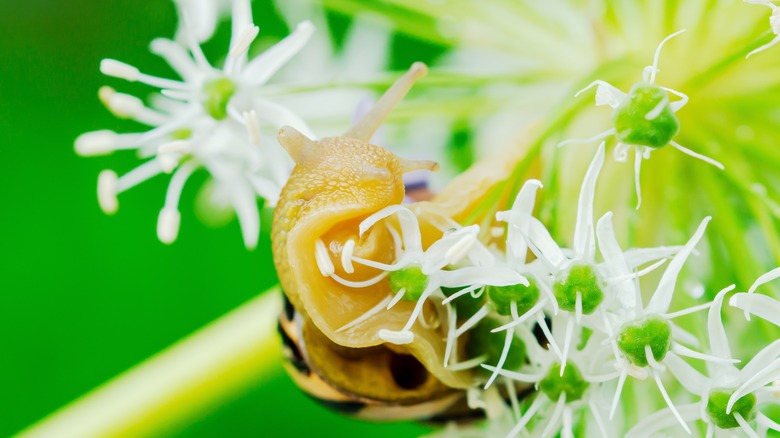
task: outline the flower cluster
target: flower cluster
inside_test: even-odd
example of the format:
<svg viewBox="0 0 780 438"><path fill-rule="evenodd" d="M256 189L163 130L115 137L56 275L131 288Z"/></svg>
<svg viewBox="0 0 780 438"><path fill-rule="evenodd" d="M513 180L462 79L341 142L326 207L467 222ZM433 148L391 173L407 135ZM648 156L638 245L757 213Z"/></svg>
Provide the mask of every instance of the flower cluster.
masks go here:
<svg viewBox="0 0 780 438"><path fill-rule="evenodd" d="M424 249L415 212L403 206L390 206L365 219L360 225L361 234L374 226L386 226L396 240L395 263L385 264L353 256L348 242L341 256L344 273L354 272L352 262L375 268L379 273L372 279L357 283L336 275L323 241L317 242L315 256L321 273L348 287L361 288L388 281L392 295L342 329L352 328L403 300L417 304L407 323L400 331L380 329L376 335L387 343L404 344L414 341L413 324L428 324L422 313L425 303L432 300L448 342L443 365L454 371L480 367L488 373L475 372L474 407L499 377L510 387L507 414L516 418L508 437L532 428L545 437L562 430L563 436L571 436L580 409L587 410L600 436L612 436L609 420L615 416L626 380L651 380L667 405L663 412L636 425L633 436L676 424L690 434L690 421L704 420L710 428L730 429L738 426L749 433L768 428L779 428L757 409L778 387L767 387L780 378L780 340L758 353L742 370L735 369L720 315L722 299L734 286L722 290L712 302L678 310L670 309L680 272L704 234L710 218L704 218L692 237L683 246L621 249L615 234L610 211L594 222L593 202L606 148L602 142L587 171L580 193L572 248L561 248L533 213L539 181L530 180L522 187L511 209L496 215L507 227L492 234L489 242L480 241L478 225L461 227L451 220L442 227L442 237ZM733 295L732 305L779 324L778 302L766 296L752 294L758 285L780 275L780 267L760 279L746 294ZM709 309L709 352L700 352L698 338L674 323L675 318ZM671 377L703 400L701 404L676 406L663 381ZM644 304L638 279L663 265L668 264L648 302ZM536 386L533 402L522 412L515 395L517 384ZM684 358L703 361L711 371L709 380L698 373ZM529 249L536 259L526 261ZM611 392L611 403L604 399Z"/></svg>
<svg viewBox="0 0 780 438"><path fill-rule="evenodd" d="M262 95L261 87L303 47L314 31L311 22L303 21L290 36L262 54L248 61L248 50L260 30L252 21L249 0L233 1L232 16L232 35L227 57L222 68L213 67L203 53L198 42L201 24L191 30L187 8L182 9L180 40L156 39L151 44L152 52L163 58L182 79L174 80L144 74L131 65L112 59L102 60L100 68L105 75L160 88L162 92L154 98L154 108L146 107L141 99L105 87L100 90L100 99L117 117L128 118L153 127L148 132L120 134L107 130L85 133L74 143L77 153L86 156L100 155L127 149L135 150L147 161L119 178L113 170L104 170L98 177L98 195L101 208L108 214L116 213L118 206L117 195L159 174L172 174L158 222L157 233L160 240L168 244L177 238L180 222L179 201L184 184L197 169L206 169L213 179L219 202L231 205L239 218L245 245L251 249L257 244L260 226L257 198L264 198L268 206L273 206L292 168L292 163L275 140L275 133L281 126L291 125L313 137L306 123L293 112Z"/></svg>

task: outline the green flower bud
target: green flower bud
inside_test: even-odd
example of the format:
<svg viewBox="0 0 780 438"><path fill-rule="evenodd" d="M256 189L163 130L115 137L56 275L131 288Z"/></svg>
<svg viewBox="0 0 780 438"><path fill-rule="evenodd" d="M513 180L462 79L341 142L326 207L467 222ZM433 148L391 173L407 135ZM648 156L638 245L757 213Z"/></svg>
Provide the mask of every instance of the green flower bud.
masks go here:
<svg viewBox="0 0 780 438"><path fill-rule="evenodd" d="M730 414L725 413L729 398L733 395L733 391L722 389L714 389L710 391L706 408L706 412L712 423L722 429L726 429L739 427L739 424L734 414L738 413L747 421L753 420L757 414L756 407L757 401L755 395L750 393L738 399L733 406Z"/></svg>
<svg viewBox="0 0 780 438"><path fill-rule="evenodd" d="M205 98L203 105L207 113L216 120L224 120L227 116L227 106L230 99L234 94L236 90L236 85L228 78L225 77L209 81L204 84L203 91Z"/></svg>
<svg viewBox="0 0 780 438"><path fill-rule="evenodd" d="M576 366L572 362L567 362L563 376L559 375L561 366L558 362L552 365L547 375L539 383L539 389L549 398L554 401L558 400L561 393L566 393L566 402L572 402L581 399L584 393L589 386L589 382L586 381Z"/></svg>
<svg viewBox="0 0 780 438"><path fill-rule="evenodd" d="M617 338L617 342L619 350L624 353L631 364L641 367L647 367L648 363L645 350L645 346L649 346L655 360L659 362L663 360L671 347L672 330L671 325L668 321L657 316L649 316L641 320L626 324L622 328Z"/></svg>
<svg viewBox="0 0 780 438"><path fill-rule="evenodd" d="M578 291L582 296L582 313L588 315L594 312L604 299L604 294L602 290L601 283L593 268L589 265L579 265L571 268L566 278L555 283L553 287L554 294L560 308L565 311L574 312L576 307L576 299Z"/></svg>
<svg viewBox="0 0 780 438"><path fill-rule="evenodd" d="M465 345L465 352L468 358L472 358L484 355L488 358L484 361L489 364L496 364L500 359L506 336L505 332L492 333L491 330L504 324L499 321L489 317L482 320L468 331L468 339ZM502 368L507 369L517 369L526 361L526 348L524 343L516 336L512 339L508 355ZM489 373L488 370L482 370Z"/></svg>
<svg viewBox="0 0 780 438"><path fill-rule="evenodd" d="M491 286L487 287L487 296L494 305L497 312L501 315L511 315L511 303L516 302L518 314L522 315L532 308L538 301L541 293L533 280L529 279L529 286L525 286L521 284L506 286Z"/></svg>
<svg viewBox="0 0 780 438"><path fill-rule="evenodd" d="M659 86L648 83L637 83L631 89L624 100L615 110L612 117L616 132L617 139L622 143L630 145L646 146L657 148L667 145L679 131L680 127L679 120L669 105L669 98L667 92Z"/></svg>
<svg viewBox="0 0 780 438"><path fill-rule="evenodd" d="M420 299L428 284L428 276L423 273L420 265L411 265L398 270L390 272L388 276L391 290L396 295L401 289L405 289L402 299L411 302L415 302Z"/></svg>

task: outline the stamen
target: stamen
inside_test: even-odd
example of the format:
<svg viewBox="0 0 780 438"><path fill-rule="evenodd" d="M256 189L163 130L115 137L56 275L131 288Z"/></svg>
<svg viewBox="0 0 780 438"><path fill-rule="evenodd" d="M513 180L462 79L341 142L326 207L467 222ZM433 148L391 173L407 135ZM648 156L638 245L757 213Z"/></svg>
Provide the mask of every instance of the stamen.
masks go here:
<svg viewBox="0 0 780 438"><path fill-rule="evenodd" d="M391 298L390 296L387 296L375 306L355 319L341 327L336 330L335 333L339 333L347 330L367 320L378 313L383 310Z"/></svg>
<svg viewBox="0 0 780 438"><path fill-rule="evenodd" d="M117 189L117 184L118 178L116 173L111 170L103 170L99 175L97 188L99 205L105 214L113 215L118 210Z"/></svg>
<svg viewBox="0 0 780 438"><path fill-rule="evenodd" d="M158 149L157 158L164 173L171 173L177 167L184 154L191 152L191 142L184 140L178 140L161 145Z"/></svg>
<svg viewBox="0 0 780 438"><path fill-rule="evenodd" d="M662 259L648 267L636 272L625 275L612 277L608 278L607 282L614 284L627 280L641 277L650 273L662 265L668 260Z"/></svg>
<svg viewBox="0 0 780 438"><path fill-rule="evenodd" d="M461 362L454 364L448 366L447 369L453 371L460 371L477 367L481 365L484 361L488 359L487 355L483 355Z"/></svg>
<svg viewBox="0 0 780 438"><path fill-rule="evenodd" d="M589 138L583 139L571 139L560 142L557 145L557 147L561 147L570 144L586 144L595 142L616 134L616 128L611 128L611 129L595 135Z"/></svg>
<svg viewBox="0 0 780 438"><path fill-rule="evenodd" d="M253 110L243 113L243 118L250 141L252 143L258 147L261 143L261 136L259 124L257 118L256 112Z"/></svg>
<svg viewBox="0 0 780 438"><path fill-rule="evenodd" d="M661 381L659 373L653 368L652 374L657 385L666 403L685 431L690 435L691 431L672 402ZM652 352L650 355L652 356Z"/></svg>
<svg viewBox="0 0 780 438"><path fill-rule="evenodd" d="M163 171L158 160L149 160L121 177L116 182L116 194L121 193L155 176L161 173Z"/></svg>
<svg viewBox="0 0 780 438"><path fill-rule="evenodd" d="M393 331L385 329L381 329L378 333L378 337L386 342L398 345L404 345L413 342L414 338L414 334L409 331Z"/></svg>
<svg viewBox="0 0 780 438"><path fill-rule="evenodd" d="M635 175L635 190L637 197L637 203L636 210L639 210L642 202L641 187L641 163L643 158L641 150L637 147L635 150L635 161L634 165Z"/></svg>
<svg viewBox="0 0 780 438"><path fill-rule="evenodd" d="M388 272L383 272L376 276L366 280L360 281L353 281L347 280L341 277L334 273L330 275L330 278L345 286L352 288L363 288L367 287L372 286L378 283L388 275Z"/></svg>
<svg viewBox="0 0 780 438"><path fill-rule="evenodd" d="M510 399L510 405L513 413L513 417L517 422L521 417L521 415L519 403L517 395L517 390L513 382L509 379L505 378L504 381L506 389Z"/></svg>
<svg viewBox="0 0 780 438"><path fill-rule="evenodd" d="M335 273L335 268L330 258L326 247L322 239L318 238L315 242L315 259L318 267L321 273L325 277L329 277Z"/></svg>
<svg viewBox="0 0 780 438"><path fill-rule="evenodd" d="M511 322L497 328L490 330L494 333L510 329L519 325L537 314L543 307L547 302L546 297L530 309L523 315L516 319Z"/></svg>
<svg viewBox="0 0 780 438"><path fill-rule="evenodd" d="M473 315L460 327L456 331L455 337L458 338L467 331L488 315L489 311L489 305L484 305Z"/></svg>
<svg viewBox="0 0 780 438"><path fill-rule="evenodd" d="M352 258L355 246L355 242L353 239L349 239L345 244L342 250L341 259L342 266L345 272L349 274L354 273L354 268L352 262Z"/></svg>
<svg viewBox="0 0 780 438"><path fill-rule="evenodd" d="M615 395L614 395L612 403L610 410L609 419L612 420L614 416L622 391L625 382L627 377L627 367L623 365L621 372L616 389Z"/></svg>
<svg viewBox="0 0 780 438"><path fill-rule="evenodd" d="M645 120L652 121L658 117L669 102L668 96L660 100L658 104L650 111L645 115Z"/></svg>
<svg viewBox="0 0 780 438"><path fill-rule="evenodd" d="M564 346L562 354L560 369L560 377L563 377L565 368L567 363L568 355L573 334L574 324L574 320L570 315L567 319L567 323L564 342ZM577 295L578 299L580 297L580 293L578 291Z"/></svg>
<svg viewBox="0 0 780 438"><path fill-rule="evenodd" d="M724 165L717 161L713 159L703 155L695 152L682 146L678 142L672 141L669 143L675 148L688 155L701 160L718 168L721 170L725 170Z"/></svg>
<svg viewBox="0 0 780 438"><path fill-rule="evenodd" d="M592 398L588 400L588 405L591 411L593 418L594 418L600 432L600 436L604 437L608 436L604 422L599 412L597 407Z"/></svg>
<svg viewBox="0 0 780 438"><path fill-rule="evenodd" d="M177 238L180 226L181 215L177 209L164 207L160 212L157 224L157 236L160 241L165 244L172 244Z"/></svg>
<svg viewBox="0 0 780 438"><path fill-rule="evenodd" d="M499 372L502 368L505 362L508 355L512 340L514 336L514 331L515 330L511 329L507 331L504 344L501 355L495 368L492 374L483 388L488 389L498 376Z"/></svg>
<svg viewBox="0 0 780 438"><path fill-rule="evenodd" d="M75 152L79 155L84 157L104 155L111 153L116 149L118 136L115 132L108 130L100 130L98 131L88 132L81 135L75 140Z"/></svg>
<svg viewBox="0 0 780 438"><path fill-rule="evenodd" d="M507 438L513 438L519 434L525 427L535 415L537 410L540 408L544 400L544 397L537 396L519 422L512 429L507 436Z"/></svg>
<svg viewBox="0 0 780 438"><path fill-rule="evenodd" d="M665 314L662 314L661 317L665 319L671 319L686 315L700 311L709 309L713 304L712 302L699 305L690 307L679 311Z"/></svg>
<svg viewBox="0 0 780 438"><path fill-rule="evenodd" d="M723 358L698 352L695 351L675 342L672 346L672 350L679 355L683 356L702 360L713 363L734 364L742 362L737 359L731 359Z"/></svg>
<svg viewBox="0 0 780 438"><path fill-rule="evenodd" d="M447 342L446 340L445 353L443 362L443 366L446 367L449 365L449 360L456 343L456 338L455 334L457 321L457 317L456 310L455 306L447 306L448 319Z"/></svg>
<svg viewBox="0 0 780 438"><path fill-rule="evenodd" d="M543 437L547 437L552 436L552 431L563 411L566 401L567 394L564 390L560 395L558 399L553 412L550 418L541 435Z"/></svg>
<svg viewBox="0 0 780 438"><path fill-rule="evenodd" d="M734 412L734 417L739 424L741 429L745 432L748 437L753 438L759 438L755 431L749 426L747 422L744 418L739 412Z"/></svg>
<svg viewBox="0 0 780 438"><path fill-rule="evenodd" d="M544 377L544 373L535 374L531 374L523 373L501 369L485 364L480 365L488 371L495 372L501 376L506 377L519 381L529 383L535 383L539 381Z"/></svg>
<svg viewBox="0 0 780 438"><path fill-rule="evenodd" d="M125 63L112 59L102 59L100 66L100 71L105 75L122 79L132 82L137 81L140 75L140 72L137 68Z"/></svg>
<svg viewBox="0 0 780 438"><path fill-rule="evenodd" d="M236 41L234 45L230 49L228 56L229 58L237 59L242 56L248 51L249 47L255 39L259 33L259 26L251 26L243 31L240 36Z"/></svg>
<svg viewBox="0 0 780 438"><path fill-rule="evenodd" d="M453 244L446 252L444 258L448 265L454 264L461 260L465 256L476 241L476 235L471 234L467 234Z"/></svg>
<svg viewBox="0 0 780 438"><path fill-rule="evenodd" d="M442 305L447 305L455 299L481 288L485 287L481 285L472 285L457 292L449 296L442 301ZM473 298L478 298L477 296Z"/></svg>
<svg viewBox="0 0 780 438"><path fill-rule="evenodd" d="M541 313L536 313L537 324L538 323L550 346L557 356L561 361L562 357L561 352L555 340L550 331L544 318Z"/></svg>
<svg viewBox="0 0 780 438"><path fill-rule="evenodd" d="M388 304L387 306L387 310L391 309L394 306L401 300L404 295L406 291L406 288L401 288L396 294L393 298Z"/></svg>

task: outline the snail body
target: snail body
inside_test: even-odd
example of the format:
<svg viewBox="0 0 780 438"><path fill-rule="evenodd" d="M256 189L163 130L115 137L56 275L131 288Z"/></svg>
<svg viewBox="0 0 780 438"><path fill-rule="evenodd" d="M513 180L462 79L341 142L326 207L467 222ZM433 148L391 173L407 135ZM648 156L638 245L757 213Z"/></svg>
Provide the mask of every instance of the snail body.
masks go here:
<svg viewBox="0 0 780 438"><path fill-rule="evenodd" d="M401 302L355 324L349 324L384 303L391 292L386 279L368 287L352 288L332 278L346 276L358 282L375 277L381 272L375 268L357 264L348 268L343 262L344 253L386 264L393 263L398 243L389 227L374 226L367 230L360 229L361 222L383 208L400 204L404 197L403 173L415 170L437 170L438 165L430 161L407 160L368 142L385 118L426 70L425 64L417 63L394 84L368 113L342 136L313 141L291 127L283 127L277 136L296 164L275 208L272 232L273 254L281 285L293 311L279 321L292 363L306 366L287 366L297 383L318 399L331 401L331 405L371 407L364 416L372 418L427 418L457 407L464 399L465 390L474 384L472 371L453 371L444 366L445 340L438 324L415 324L411 330L414 339L404 345L388 344L378 334L380 330L400 330L413 313L414 303ZM424 246L442 237L441 227L435 226L436 204L420 205L418 216ZM448 214L457 213L450 202ZM375 406L386 406L389 410L377 411Z"/></svg>

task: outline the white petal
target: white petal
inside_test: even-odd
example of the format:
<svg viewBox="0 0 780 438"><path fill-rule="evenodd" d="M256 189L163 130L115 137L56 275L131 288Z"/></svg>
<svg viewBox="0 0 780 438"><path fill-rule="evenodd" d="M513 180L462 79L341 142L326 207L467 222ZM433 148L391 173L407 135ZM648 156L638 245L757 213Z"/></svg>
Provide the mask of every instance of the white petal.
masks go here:
<svg viewBox="0 0 780 438"><path fill-rule="evenodd" d="M707 225L712 217L706 217L701 223L694 234L679 253L677 253L667 267L650 301L647 306L646 311L654 313L667 313L675 290L677 278L685 262L703 235Z"/></svg>
<svg viewBox="0 0 780 438"><path fill-rule="evenodd" d="M734 289L733 285L722 290L717 294L709 311L708 316L708 323L707 328L709 337L710 349L713 355L721 358L728 359L732 358L727 335L723 324L721 312L722 304L725 294Z"/></svg>
<svg viewBox="0 0 780 438"><path fill-rule="evenodd" d="M639 438L650 437L662 430L678 424L677 419L671 414L671 410L667 407L652 414L645 417L625 434L626 437ZM698 403L680 405L677 409L681 417L686 421L694 421L700 418L700 407Z"/></svg>
<svg viewBox="0 0 780 438"><path fill-rule="evenodd" d="M597 233L599 249L604 259L607 273L610 277L620 277L630 275L630 271L622 250L617 242L612 221L612 213L610 211L600 218L597 224ZM624 307L632 308L638 305L636 301L637 295L636 284L632 278L628 278L615 284L618 298Z"/></svg>
<svg viewBox="0 0 780 438"><path fill-rule="evenodd" d="M251 61L240 75L253 86L258 86L263 84L269 80L278 70L300 51L315 31L313 24L309 21L304 21L298 25L293 33Z"/></svg>
<svg viewBox="0 0 780 438"><path fill-rule="evenodd" d="M731 297L729 304L734 307L744 310L749 310L750 313L766 320L780 327L780 301L765 295L744 293L738 293Z"/></svg>
<svg viewBox="0 0 780 438"><path fill-rule="evenodd" d="M665 247L641 248L633 248L624 252L624 256L628 265L630 270L635 269L647 263L666 258L671 257L682 249L682 246L667 246Z"/></svg>
<svg viewBox="0 0 780 438"><path fill-rule="evenodd" d="M685 361L675 354L667 354L664 360L664 363L675 378L691 394L703 396L708 392L711 386L708 379L691 366Z"/></svg>
<svg viewBox="0 0 780 438"><path fill-rule="evenodd" d="M595 252L595 245L593 217L595 190L598 177L604 162L605 148L605 144L603 141L599 146L594 157L589 166L584 178L578 200L578 209L573 241L573 249L579 256L583 256L588 260L592 260Z"/></svg>
<svg viewBox="0 0 780 438"><path fill-rule="evenodd" d="M529 283L527 279L512 269L499 267L467 267L459 269L439 272L442 286L451 288L458 287L479 285L488 286L507 286L521 284L528 286Z"/></svg>
<svg viewBox="0 0 780 438"><path fill-rule="evenodd" d="M401 228L405 251L409 251L422 252L422 242L417 217L407 208L401 205L392 205L382 209L363 220L359 226L359 233L361 236L370 228L379 221L385 218L397 213L399 222Z"/></svg>
<svg viewBox="0 0 780 438"><path fill-rule="evenodd" d="M533 179L525 182L517 196L510 211L497 214L498 220L502 220L508 222L508 226L506 244L509 250L508 253L513 259L512 263L525 264L527 250L526 237L529 232L529 225L534 209L537 190L542 187L542 182Z"/></svg>
<svg viewBox="0 0 780 438"><path fill-rule="evenodd" d="M544 225L537 218L530 218L529 234L528 239L531 249L537 257L543 258L551 267L559 269L566 264L567 259Z"/></svg>
<svg viewBox="0 0 780 438"><path fill-rule="evenodd" d="M316 138L313 132L302 118L287 108L274 102L264 99L255 99L253 108L259 119L272 125L278 128L285 126L291 126L310 139Z"/></svg>

